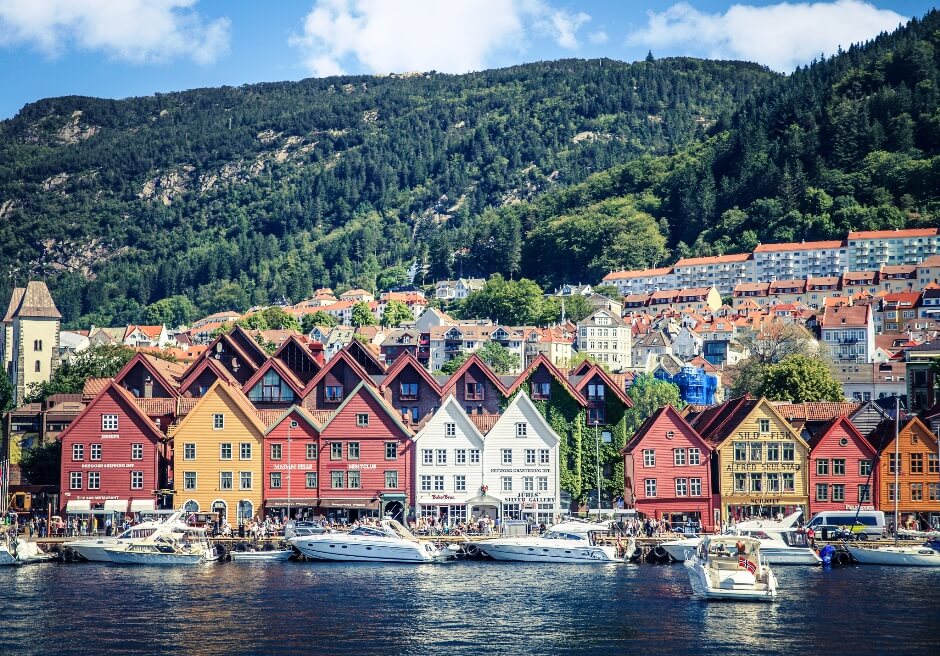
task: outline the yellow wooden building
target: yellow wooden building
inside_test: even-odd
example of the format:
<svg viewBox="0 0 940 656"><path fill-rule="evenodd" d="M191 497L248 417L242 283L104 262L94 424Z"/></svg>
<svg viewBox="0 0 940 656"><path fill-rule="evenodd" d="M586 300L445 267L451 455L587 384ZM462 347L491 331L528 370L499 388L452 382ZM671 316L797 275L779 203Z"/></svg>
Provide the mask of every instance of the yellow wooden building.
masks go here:
<svg viewBox="0 0 940 656"><path fill-rule="evenodd" d="M769 401L745 396L688 416L691 424L715 449L713 456L717 483L714 489L718 495L722 522L739 521L749 518L785 515L801 508L807 518L809 496L808 455L811 448Z"/></svg>
<svg viewBox="0 0 940 656"><path fill-rule="evenodd" d="M263 471L263 435L265 428L252 405L236 384L217 380L180 423L169 431L174 441L173 465L175 495L175 505L196 513L216 512L234 526L263 512Z"/></svg>

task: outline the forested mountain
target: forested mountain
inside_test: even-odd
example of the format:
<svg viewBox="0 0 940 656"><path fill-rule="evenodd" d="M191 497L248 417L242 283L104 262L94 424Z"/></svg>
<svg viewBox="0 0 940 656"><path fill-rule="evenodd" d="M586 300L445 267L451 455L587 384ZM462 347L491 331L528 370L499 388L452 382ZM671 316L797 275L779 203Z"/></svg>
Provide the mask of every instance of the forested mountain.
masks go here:
<svg viewBox="0 0 940 656"><path fill-rule="evenodd" d="M458 275L524 275L545 283L595 280L609 270L668 263L683 255L741 251L765 241L842 237L848 229L936 225L940 166L940 15L934 12L898 31L782 77L751 64L680 58L636 62L563 60L464 75L351 76L183 92L117 101L72 97L37 101L0 126L0 268L6 288L31 276L47 276L67 322L110 324L159 319L168 299L186 315L287 299L297 302L317 286L385 286L400 281L414 259L427 265L427 280Z"/></svg>
<svg viewBox="0 0 940 656"><path fill-rule="evenodd" d="M114 323L146 319L145 306L165 297L187 295L204 312L288 298L296 303L320 285L372 287L400 279L416 255L449 266L454 256L441 250L447 235L464 235L484 210L531 197L547 189L581 181L591 172L649 153L670 154L703 137L707 127L729 114L744 97L775 76L762 67L740 63L651 58L633 65L607 60L538 63L465 75L353 76L191 91L116 101L81 97L50 98L24 107L16 117L0 124L0 266L8 286L32 275L47 275L65 319Z"/></svg>

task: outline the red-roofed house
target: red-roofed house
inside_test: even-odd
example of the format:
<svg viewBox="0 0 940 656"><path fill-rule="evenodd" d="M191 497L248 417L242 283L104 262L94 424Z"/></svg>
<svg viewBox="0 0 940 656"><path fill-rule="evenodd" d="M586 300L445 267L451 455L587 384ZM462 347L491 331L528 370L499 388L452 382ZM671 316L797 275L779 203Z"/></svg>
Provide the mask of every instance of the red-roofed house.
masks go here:
<svg viewBox="0 0 940 656"><path fill-rule="evenodd" d="M133 325L128 325L122 340L123 344L133 347L163 347L167 345L171 342L167 329L164 325L151 326Z"/></svg>
<svg viewBox="0 0 940 656"><path fill-rule="evenodd" d="M866 305L826 307L819 324L821 341L827 346L834 361L839 362L872 362L875 351L875 328L870 305Z"/></svg>
<svg viewBox="0 0 940 656"><path fill-rule="evenodd" d="M858 431L846 415L842 415L830 421L818 436L810 441L811 450L809 468L810 494L810 512L856 510L860 505L862 509L875 509L877 501L875 497L879 484L877 468L873 470L873 464L877 457L876 449Z"/></svg>

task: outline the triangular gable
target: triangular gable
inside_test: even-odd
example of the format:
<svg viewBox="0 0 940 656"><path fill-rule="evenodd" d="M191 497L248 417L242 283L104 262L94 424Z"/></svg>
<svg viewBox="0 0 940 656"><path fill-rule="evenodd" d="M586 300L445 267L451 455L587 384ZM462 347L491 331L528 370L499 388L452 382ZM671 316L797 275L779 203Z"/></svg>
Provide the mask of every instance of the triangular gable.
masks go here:
<svg viewBox="0 0 940 656"><path fill-rule="evenodd" d="M174 397L179 396L179 391L174 383L166 378L152 363L149 358L142 353L138 352L120 371L114 378L119 385L137 365L141 365L150 372L169 396Z"/></svg>
<svg viewBox="0 0 940 656"><path fill-rule="evenodd" d="M250 360L249 360L255 368L259 367L268 357L267 353L244 328L236 324L230 332L225 335L231 344L240 348Z"/></svg>
<svg viewBox="0 0 940 656"><path fill-rule="evenodd" d="M581 393L574 388L561 372L544 354L540 353L507 390L507 395L511 395L515 393L527 379L541 367L545 369L571 396L583 406L587 404Z"/></svg>
<svg viewBox="0 0 940 656"><path fill-rule="evenodd" d="M661 417L668 416L679 427L688 433L692 441L700 445L706 453L713 450L713 446L704 439L699 434L670 403L650 415L621 450L622 454L630 453L636 449L651 429L659 422Z"/></svg>
<svg viewBox="0 0 940 656"><path fill-rule="evenodd" d="M589 371L594 364L585 358L573 371L569 372L571 376L583 376L588 371Z"/></svg>
<svg viewBox="0 0 940 656"><path fill-rule="evenodd" d="M361 381L366 382L373 386L375 385L373 379L345 349L340 349L307 385L303 390L302 396L306 398L326 376L342 361L349 366Z"/></svg>
<svg viewBox="0 0 940 656"><path fill-rule="evenodd" d="M815 449L825 441L839 428L843 429L848 433L850 437L858 442L874 457L877 453L875 448L857 429L847 416L841 415L829 421L825 429L817 439L813 440L812 449Z"/></svg>
<svg viewBox="0 0 940 656"><path fill-rule="evenodd" d="M370 375L382 375L386 373L385 367L371 350L354 338L345 348L357 363Z"/></svg>
<svg viewBox="0 0 940 656"><path fill-rule="evenodd" d="M293 405L282 414L265 430L264 435L266 436L274 430L286 419L292 415L296 415L303 420L318 434L322 431L321 427L311 415L301 406L297 405Z"/></svg>
<svg viewBox="0 0 940 656"><path fill-rule="evenodd" d="M246 396L250 395L251 390L261 381L266 373L273 368L281 379L290 386L298 398L302 395L303 386L300 382L286 366L278 360L271 358L261 366L258 371L241 387Z"/></svg>
<svg viewBox="0 0 940 656"><path fill-rule="evenodd" d="M307 346L300 340L298 336L292 334L282 343L271 357L276 360L280 361L284 366L294 374L303 386L319 372L323 365L313 354ZM302 371L298 372L292 367L288 361L287 354L292 351L299 352L303 359L308 362L312 369L310 372Z"/></svg>
<svg viewBox="0 0 940 656"><path fill-rule="evenodd" d="M499 392L505 397L508 397L507 390L500 380L476 353L472 353L467 359L450 378L446 385L442 386L441 391L442 395L447 395L454 388L457 383L471 367L476 366L482 371L484 376L494 384Z"/></svg>
<svg viewBox="0 0 940 656"><path fill-rule="evenodd" d="M440 394L441 389L437 382L430 374L411 353L407 351L403 351L394 361L387 371L384 379L380 385L380 389L389 389L391 385L400 373L405 369L410 367L415 370L422 379L426 381L436 393Z"/></svg>
<svg viewBox="0 0 940 656"><path fill-rule="evenodd" d="M360 395L364 395L372 399L378 407L402 432L405 436L413 436L413 432L402 423L394 409L390 408L373 386L365 384L364 381L359 383L340 405L327 422L323 424L321 432L325 432L332 423L344 413L345 409L353 399Z"/></svg>
<svg viewBox="0 0 940 656"><path fill-rule="evenodd" d="M264 434L266 427L258 416L256 410L237 385L237 383L217 380L209 389L204 396L200 398L190 412L184 417L180 423L170 429L171 437L181 432L196 415L200 414L202 408L215 393L227 398L236 406L242 415L243 421L256 429L260 437Z"/></svg>
<svg viewBox="0 0 940 656"><path fill-rule="evenodd" d="M515 423L515 419L511 416L513 410L518 409L525 417L528 422L538 427L537 431L541 434L547 434L555 440L556 445L561 443L561 438L539 411L527 394L523 391L516 395L507 407L499 417L493 427L487 434L490 434L504 423L512 422Z"/></svg>
<svg viewBox="0 0 940 656"><path fill-rule="evenodd" d="M137 405L131 395L118 384L111 380L102 392L97 395L79 414L65 430L56 437L60 442L76 428L87 414L91 413L102 399L113 392L113 397L124 410L127 416L139 418L142 432L148 433L155 443L166 440L166 436L159 430L153 422Z"/></svg>
<svg viewBox="0 0 940 656"><path fill-rule="evenodd" d="M583 390L595 376L600 376L610 390L614 392L627 408L631 408L634 404L624 391L610 377L600 366L595 364L591 366L584 375L580 382L574 387L584 397Z"/></svg>
<svg viewBox="0 0 940 656"><path fill-rule="evenodd" d="M203 372L208 369L214 374L216 382L217 380L229 381L234 380L229 372L212 358L206 358L196 362L187 372L180 384L179 393L182 395L189 391L193 383L198 380Z"/></svg>
<svg viewBox="0 0 940 656"><path fill-rule="evenodd" d="M448 396L439 408L421 430L412 438L416 443L426 433L436 430L441 430L442 426L448 419L453 418L463 426L463 432L474 435L478 443L482 445L484 441L484 436L475 423L468 417L460 403L452 396ZM452 414L448 411L452 408L455 412Z"/></svg>
<svg viewBox="0 0 940 656"><path fill-rule="evenodd" d="M768 409L770 414L776 417L786 430L790 432L796 440L804 446L809 452L810 448L808 443L794 428L777 410L765 397L761 397L753 406L749 411L736 421L734 426L723 426L719 428L729 428L720 439L711 441L715 449L733 437L735 427L745 423L753 415L759 411L762 407ZM730 417L724 421L727 422Z"/></svg>
<svg viewBox="0 0 940 656"><path fill-rule="evenodd" d="M223 333L216 337L194 363L190 366L190 370L185 373L183 378L188 379L191 372L205 360L213 359L228 372L227 378L235 378L235 373L231 371L216 357L219 352L217 348L219 344L224 342L224 346L231 350L240 360L243 366L249 367L253 374L264 360L266 357L261 360L257 363L253 360L251 355L247 352L231 337L231 333ZM244 332L239 326L235 328Z"/></svg>

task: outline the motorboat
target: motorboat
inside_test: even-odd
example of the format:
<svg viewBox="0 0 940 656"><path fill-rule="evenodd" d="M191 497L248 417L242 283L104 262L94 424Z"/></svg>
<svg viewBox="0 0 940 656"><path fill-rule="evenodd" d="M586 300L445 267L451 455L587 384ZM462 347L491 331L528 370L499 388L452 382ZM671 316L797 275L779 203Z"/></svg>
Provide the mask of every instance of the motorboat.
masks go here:
<svg viewBox="0 0 940 656"><path fill-rule="evenodd" d="M871 547L846 544L846 548L852 556L861 564L927 567L940 567L940 540L931 540L919 546L899 546Z"/></svg>
<svg viewBox="0 0 940 656"><path fill-rule="evenodd" d="M230 554L231 560L237 562L255 562L284 561L289 560L296 552L291 548L285 549L261 550L232 551Z"/></svg>
<svg viewBox="0 0 940 656"><path fill-rule="evenodd" d="M453 556L451 549L439 549L433 542L419 539L396 520L384 519L378 525L362 525L348 532L328 532L320 534L294 537L288 541L306 557L317 560L337 561L423 563L445 560Z"/></svg>
<svg viewBox="0 0 940 656"><path fill-rule="evenodd" d="M159 531L146 538L128 541L129 543L104 548L112 562L123 564L181 565L191 565L215 561L219 559L219 553L207 540L205 530L189 527L185 533Z"/></svg>
<svg viewBox="0 0 940 656"><path fill-rule="evenodd" d="M673 560L680 562L686 561L700 544L703 538L700 536L694 536L668 541L664 541L658 546L662 547Z"/></svg>
<svg viewBox="0 0 940 656"><path fill-rule="evenodd" d="M117 548L128 546L132 541L145 539L158 532L172 532L185 533L188 527L182 520L183 512L177 512L162 521L158 520L147 521L133 526L116 536L86 538L64 542L61 547L69 549L87 561L100 562L111 562L110 552Z"/></svg>
<svg viewBox="0 0 940 656"><path fill-rule="evenodd" d="M777 580L772 570L763 560L761 552L762 544L760 540L751 537L722 535L705 537L689 559L685 563L693 592L706 599L750 601L773 601L777 595Z"/></svg>
<svg viewBox="0 0 940 656"><path fill-rule="evenodd" d="M317 535L325 533L328 529L321 523L316 521L299 520L295 521L290 521L285 524L285 539L302 536Z"/></svg>
<svg viewBox="0 0 940 656"><path fill-rule="evenodd" d="M623 562L631 557L636 549L634 538L628 537L625 543L621 537L619 546L597 545L594 538L599 533L606 533L609 529L609 525L569 521L554 525L540 536L526 536L499 538L492 540L481 541L475 545L486 555L496 560L524 562L571 563L600 563Z"/></svg>
<svg viewBox="0 0 940 656"><path fill-rule="evenodd" d="M15 534L5 533L0 533L0 566L9 566L22 564L16 557L18 540Z"/></svg>
<svg viewBox="0 0 940 656"><path fill-rule="evenodd" d="M0 566L31 564L50 561L55 559L56 555L42 550L37 543L24 540L13 533L4 533L0 538Z"/></svg>

